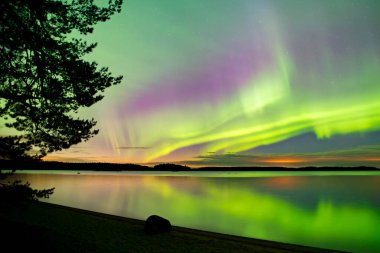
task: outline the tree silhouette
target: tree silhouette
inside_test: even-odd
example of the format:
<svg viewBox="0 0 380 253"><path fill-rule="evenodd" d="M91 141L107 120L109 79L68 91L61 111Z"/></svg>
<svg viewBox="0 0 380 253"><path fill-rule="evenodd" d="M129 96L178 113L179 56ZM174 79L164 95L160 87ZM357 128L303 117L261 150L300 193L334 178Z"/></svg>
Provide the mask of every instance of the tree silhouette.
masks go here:
<svg viewBox="0 0 380 253"><path fill-rule="evenodd" d="M121 11L122 0L109 0L107 7L98 7L93 0L75 0L67 1L45 0L7 0L0 3L0 122L15 133L0 137L0 158L6 159L33 158L41 158L48 153L68 148L72 145L85 141L97 134L99 130L93 129L96 123L95 119L80 119L76 115L80 107L89 107L103 98L102 93L106 88L121 83L122 76L113 77L107 67L98 67L97 63L84 60L84 56L88 54L96 47L96 43L90 45L73 34L85 35L93 31L93 27L96 23L106 21L115 13Z"/></svg>
<svg viewBox="0 0 380 253"><path fill-rule="evenodd" d="M54 192L54 188L45 189L39 190L31 188L29 182L23 183L19 180L12 181L14 182L9 181L5 183L0 182L0 205L4 203L15 202L26 201L28 200L33 201L37 201L41 198L49 198Z"/></svg>

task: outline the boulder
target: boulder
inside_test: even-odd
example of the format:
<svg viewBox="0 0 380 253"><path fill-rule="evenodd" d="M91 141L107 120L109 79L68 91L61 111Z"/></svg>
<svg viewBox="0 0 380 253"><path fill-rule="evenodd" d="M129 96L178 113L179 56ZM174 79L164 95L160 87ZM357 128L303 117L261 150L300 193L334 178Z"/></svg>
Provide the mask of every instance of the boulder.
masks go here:
<svg viewBox="0 0 380 253"><path fill-rule="evenodd" d="M147 234L154 234L167 233L171 231L172 229L172 227L170 221L164 218L157 215L150 215L145 222L144 228L144 232Z"/></svg>

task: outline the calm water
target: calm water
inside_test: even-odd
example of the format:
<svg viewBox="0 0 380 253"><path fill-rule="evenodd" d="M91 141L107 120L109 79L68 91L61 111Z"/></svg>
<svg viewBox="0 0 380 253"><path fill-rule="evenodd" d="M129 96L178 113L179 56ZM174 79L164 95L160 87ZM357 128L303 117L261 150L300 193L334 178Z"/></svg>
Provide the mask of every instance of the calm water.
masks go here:
<svg viewBox="0 0 380 253"><path fill-rule="evenodd" d="M355 252L380 252L380 172L316 172L312 173L306 172L231 172L161 173L117 172L113 173L83 172L79 174L75 172L46 172L18 173L17 177L29 181L34 188L56 188L54 193L47 202L145 220L150 214L157 214L167 218L175 225L243 236Z"/></svg>

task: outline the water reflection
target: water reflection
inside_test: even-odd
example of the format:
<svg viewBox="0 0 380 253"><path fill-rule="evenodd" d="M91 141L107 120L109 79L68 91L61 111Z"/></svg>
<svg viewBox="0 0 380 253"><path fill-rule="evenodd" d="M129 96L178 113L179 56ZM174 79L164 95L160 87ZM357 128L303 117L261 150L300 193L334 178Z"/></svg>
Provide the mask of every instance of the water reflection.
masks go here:
<svg viewBox="0 0 380 253"><path fill-rule="evenodd" d="M380 176L308 176L248 177L206 177L134 175L116 174L84 174L78 175L74 174L19 174L18 176L32 183L34 188L46 188L55 187L55 192L48 202L134 218L145 219L153 213L166 217L175 225L244 236L328 248L359 252L380 252L380 236L378 232L380 225L380 203L378 195L380 188Z"/></svg>

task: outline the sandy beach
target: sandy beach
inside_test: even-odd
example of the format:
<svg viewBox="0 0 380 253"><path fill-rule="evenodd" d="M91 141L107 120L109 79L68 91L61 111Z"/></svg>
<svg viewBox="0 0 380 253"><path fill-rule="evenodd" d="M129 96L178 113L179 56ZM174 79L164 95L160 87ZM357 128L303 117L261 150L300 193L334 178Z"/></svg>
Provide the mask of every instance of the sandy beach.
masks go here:
<svg viewBox="0 0 380 253"><path fill-rule="evenodd" d="M0 220L5 233L1 247L14 252L30 250L36 250L44 252L264 252L268 253L275 252L315 252L340 252L330 250L249 238L228 235L173 226L172 232L166 234L152 235L146 235L143 230L144 221L100 213L41 202L33 202L16 206L2 205L0 211Z"/></svg>

